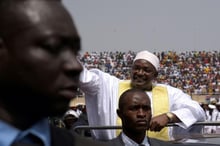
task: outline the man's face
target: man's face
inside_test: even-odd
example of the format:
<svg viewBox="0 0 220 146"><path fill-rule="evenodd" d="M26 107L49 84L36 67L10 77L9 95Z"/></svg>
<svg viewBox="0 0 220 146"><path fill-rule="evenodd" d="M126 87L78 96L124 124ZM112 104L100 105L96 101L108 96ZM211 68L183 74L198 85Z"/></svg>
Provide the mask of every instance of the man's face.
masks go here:
<svg viewBox="0 0 220 146"><path fill-rule="evenodd" d="M52 1L30 0L18 6L17 14L14 15L16 19L14 23L16 26L10 28L10 37L3 38L4 45L7 50L7 60L6 69L4 75L0 80L5 83L5 88L10 88L12 93L7 93L9 99L3 99L9 104L13 104L16 108L24 106L24 109L37 112L42 112L43 110L46 114L63 113L67 108L71 99L76 96L76 93L79 82L79 75L82 70L82 67L77 58L78 53L80 49L80 39L76 29L69 15L59 1ZM10 103L10 100L17 102L16 104ZM23 102L29 103L27 105ZM18 97L11 97L16 96Z"/></svg>
<svg viewBox="0 0 220 146"><path fill-rule="evenodd" d="M136 60L133 65L131 71L131 79L132 85L133 87L145 90L150 87L152 87L152 80L155 79L156 75L156 70L152 64L145 60L141 59L137 60Z"/></svg>
<svg viewBox="0 0 220 146"><path fill-rule="evenodd" d="M147 95L143 92L131 92L133 93L129 93L127 97L126 95L126 98L123 108L118 110L118 114L121 119L123 124L123 130L125 133L129 132L136 133L143 132L145 133L149 126L149 123L151 119L151 106L150 101Z"/></svg>
<svg viewBox="0 0 220 146"><path fill-rule="evenodd" d="M78 119L78 118L73 115L68 115L64 118L64 122L66 126L66 128L71 128Z"/></svg>

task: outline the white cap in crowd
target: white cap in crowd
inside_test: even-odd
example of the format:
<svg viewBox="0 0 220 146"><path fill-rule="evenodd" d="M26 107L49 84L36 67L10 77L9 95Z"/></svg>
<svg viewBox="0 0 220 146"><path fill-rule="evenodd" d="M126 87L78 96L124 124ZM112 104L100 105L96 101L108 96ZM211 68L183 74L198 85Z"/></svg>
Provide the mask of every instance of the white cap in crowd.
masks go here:
<svg viewBox="0 0 220 146"><path fill-rule="evenodd" d="M217 103L217 99L215 97L211 97L210 100L211 105L212 104L216 104Z"/></svg>
<svg viewBox="0 0 220 146"><path fill-rule="evenodd" d="M160 66L160 62L158 57L152 53L148 51L145 50L137 53L135 59L134 57L134 61L139 59L143 59L148 61L149 62L154 66L157 71L158 71L158 70Z"/></svg>
<svg viewBox="0 0 220 146"><path fill-rule="evenodd" d="M67 115L72 115L76 117L77 118L79 118L79 114L75 111L71 109L69 109L64 115L65 118Z"/></svg>

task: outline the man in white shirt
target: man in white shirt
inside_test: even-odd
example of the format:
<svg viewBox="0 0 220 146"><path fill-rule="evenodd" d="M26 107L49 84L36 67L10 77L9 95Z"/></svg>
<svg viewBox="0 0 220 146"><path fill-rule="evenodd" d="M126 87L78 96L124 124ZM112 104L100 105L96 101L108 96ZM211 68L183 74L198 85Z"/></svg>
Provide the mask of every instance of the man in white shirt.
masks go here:
<svg viewBox="0 0 220 146"><path fill-rule="evenodd" d="M212 116L212 121L215 122L219 122L220 120L220 101L218 101L215 105L216 108L213 109ZM215 133L220 134L220 126L212 126L212 133Z"/></svg>

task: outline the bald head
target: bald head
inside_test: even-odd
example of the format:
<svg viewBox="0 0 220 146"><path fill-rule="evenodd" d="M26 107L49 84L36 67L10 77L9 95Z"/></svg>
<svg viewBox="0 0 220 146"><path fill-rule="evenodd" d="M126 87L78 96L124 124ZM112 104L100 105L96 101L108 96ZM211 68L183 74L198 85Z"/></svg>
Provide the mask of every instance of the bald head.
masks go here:
<svg viewBox="0 0 220 146"><path fill-rule="evenodd" d="M148 96L145 92L145 91L140 89L134 88L131 89L129 89L122 93L119 99L119 106L118 104L119 108L119 109L123 109L123 108L128 100L128 98L134 98L134 94L136 94L136 93L144 95L144 97L146 97L150 104L150 100Z"/></svg>
<svg viewBox="0 0 220 146"><path fill-rule="evenodd" d="M65 12L68 13L66 11L61 4L61 0L1 0L0 3L0 38L4 38L5 39L13 37L17 34L19 34L30 25L33 25L41 23L42 25L42 19L47 19L48 15L49 17L51 12L55 15L62 15L64 14L60 12ZM54 9L58 9L58 12L60 13L55 13ZM63 9L63 11L59 11L61 9ZM43 17L41 16L44 15Z"/></svg>
<svg viewBox="0 0 220 146"><path fill-rule="evenodd" d="M151 103L149 98L145 91L138 89L133 88L128 90L127 90L120 96L119 103L119 107L117 110L117 114L120 118L122 122L122 127L123 131L127 136L131 136L132 139L132 135L140 135L142 138L145 137L146 130L149 128L150 121L152 116L151 111ZM137 140L135 139L133 138L133 140Z"/></svg>

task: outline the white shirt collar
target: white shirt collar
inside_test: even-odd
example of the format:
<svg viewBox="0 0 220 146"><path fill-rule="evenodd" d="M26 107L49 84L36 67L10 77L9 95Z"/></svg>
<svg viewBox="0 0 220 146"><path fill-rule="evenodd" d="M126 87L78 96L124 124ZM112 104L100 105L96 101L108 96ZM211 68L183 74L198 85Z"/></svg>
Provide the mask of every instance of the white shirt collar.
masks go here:
<svg viewBox="0 0 220 146"><path fill-rule="evenodd" d="M138 144L127 136L122 132L121 137L122 135L122 141L124 142L125 146L139 146L139 144ZM145 135L145 137L141 144L145 145L146 146L150 146L149 141L148 143L148 139Z"/></svg>

